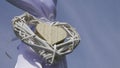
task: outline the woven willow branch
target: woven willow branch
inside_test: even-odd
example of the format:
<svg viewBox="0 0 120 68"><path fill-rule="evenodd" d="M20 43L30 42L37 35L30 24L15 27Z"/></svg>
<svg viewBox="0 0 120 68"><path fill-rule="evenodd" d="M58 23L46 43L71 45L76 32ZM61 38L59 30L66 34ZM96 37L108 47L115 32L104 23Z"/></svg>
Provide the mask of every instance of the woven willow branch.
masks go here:
<svg viewBox="0 0 120 68"><path fill-rule="evenodd" d="M70 24L57 22L52 22L44 18L38 19L28 13L25 13L19 16L14 17L12 21L13 28L15 33L17 36L18 37L25 43L28 44L32 49L33 47L33 50L41 56L51 64L56 61L57 61L57 57L58 58L61 56L71 53L74 49L79 43L80 41L80 37L79 35L74 28L69 25ZM60 26L61 27L65 30L66 30L66 31L68 35L64 42L60 43L61 44L56 44L52 46L46 42L46 41L39 37L33 32L32 27L34 27L38 24L40 23L51 23L50 25Z"/></svg>

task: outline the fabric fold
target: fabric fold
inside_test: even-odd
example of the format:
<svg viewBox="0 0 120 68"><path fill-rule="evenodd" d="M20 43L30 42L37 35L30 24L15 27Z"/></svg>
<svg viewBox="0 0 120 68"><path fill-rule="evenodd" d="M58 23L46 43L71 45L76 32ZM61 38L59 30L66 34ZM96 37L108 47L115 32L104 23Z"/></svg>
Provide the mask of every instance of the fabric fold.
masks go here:
<svg viewBox="0 0 120 68"><path fill-rule="evenodd" d="M44 17L48 19L49 20L54 20L56 15L56 6L55 8L57 0L7 0L8 2L23 10L30 13L31 14L38 18Z"/></svg>

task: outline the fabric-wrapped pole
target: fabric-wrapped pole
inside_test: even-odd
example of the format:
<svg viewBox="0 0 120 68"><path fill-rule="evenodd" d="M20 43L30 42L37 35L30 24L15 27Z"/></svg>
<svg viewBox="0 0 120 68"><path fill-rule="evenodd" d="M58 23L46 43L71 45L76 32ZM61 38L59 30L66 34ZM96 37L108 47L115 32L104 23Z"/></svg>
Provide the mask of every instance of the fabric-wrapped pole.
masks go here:
<svg viewBox="0 0 120 68"><path fill-rule="evenodd" d="M28 12L38 18L42 18L42 17L47 19L51 21L54 20L55 20L56 12L56 1L58 0L6 0L17 7L22 9ZM54 64L50 65L45 64L45 61L35 53L34 52L30 47L26 46L26 44L22 43L20 45L19 43L18 51L19 49L19 53L16 65L15 64L15 68L67 68L66 58L64 57L60 59L60 61Z"/></svg>

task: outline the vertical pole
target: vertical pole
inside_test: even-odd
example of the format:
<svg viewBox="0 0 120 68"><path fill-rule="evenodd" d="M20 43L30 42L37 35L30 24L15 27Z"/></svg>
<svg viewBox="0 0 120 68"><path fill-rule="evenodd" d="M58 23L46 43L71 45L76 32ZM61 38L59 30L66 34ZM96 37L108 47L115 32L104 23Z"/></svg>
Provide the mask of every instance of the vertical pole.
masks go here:
<svg viewBox="0 0 120 68"><path fill-rule="evenodd" d="M56 10L55 12L56 8L56 1L58 0L6 0L17 7L22 9L28 12L38 18L39 18L43 17L49 20L54 20L56 15ZM55 63L56 64L49 65L45 64L45 61L35 53L34 54L33 50L29 47L25 45L27 44L21 43L18 48L19 52L18 58L16 63L15 68L37 68L35 67L40 68L67 68L66 56L65 58L65 56L59 59L61 60Z"/></svg>

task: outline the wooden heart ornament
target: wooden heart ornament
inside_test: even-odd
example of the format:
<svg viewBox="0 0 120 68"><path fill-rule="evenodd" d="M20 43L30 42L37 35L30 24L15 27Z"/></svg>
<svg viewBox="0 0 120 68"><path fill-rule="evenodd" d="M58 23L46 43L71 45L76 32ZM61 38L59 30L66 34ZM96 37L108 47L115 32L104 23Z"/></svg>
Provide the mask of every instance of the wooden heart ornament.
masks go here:
<svg viewBox="0 0 120 68"><path fill-rule="evenodd" d="M46 24L47 23L41 23L37 25L36 28L36 34L41 38L47 41L48 44L52 45L60 42L64 40L67 36L67 32L62 28L58 26Z"/></svg>

